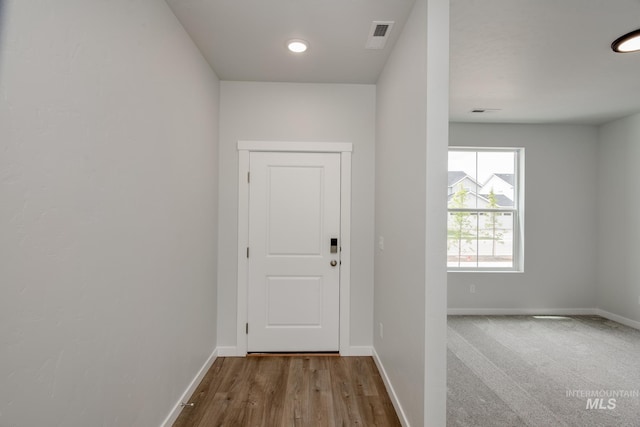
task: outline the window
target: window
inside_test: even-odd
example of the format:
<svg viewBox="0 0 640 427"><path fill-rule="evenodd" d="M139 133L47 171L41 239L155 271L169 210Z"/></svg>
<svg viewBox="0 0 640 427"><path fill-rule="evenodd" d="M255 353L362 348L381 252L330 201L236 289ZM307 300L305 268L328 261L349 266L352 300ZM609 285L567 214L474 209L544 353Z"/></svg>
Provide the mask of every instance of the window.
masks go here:
<svg viewBox="0 0 640 427"><path fill-rule="evenodd" d="M448 166L448 195L447 266L450 271L521 271L523 266L522 256L523 194L523 180L521 176L524 149L450 147L449 151Z"/></svg>

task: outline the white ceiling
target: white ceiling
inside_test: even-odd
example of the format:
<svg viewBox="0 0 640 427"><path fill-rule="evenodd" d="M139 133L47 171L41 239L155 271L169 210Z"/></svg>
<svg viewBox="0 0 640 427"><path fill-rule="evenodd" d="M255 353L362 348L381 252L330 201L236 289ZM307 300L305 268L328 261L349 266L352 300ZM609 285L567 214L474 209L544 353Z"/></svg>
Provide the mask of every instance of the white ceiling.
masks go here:
<svg viewBox="0 0 640 427"><path fill-rule="evenodd" d="M640 111L640 54L613 54L610 43L622 34L640 27L640 0L451 0L451 89L450 115L452 121L476 122L551 123L584 123L597 124ZM328 83L375 83L415 0L166 0L219 77L223 80ZM373 20L391 20L396 22L385 50L367 50L364 46ZM292 38L303 38L311 44L305 55L292 55L285 50L285 42ZM477 108L500 110L481 114L469 112Z"/></svg>
<svg viewBox="0 0 640 427"><path fill-rule="evenodd" d="M169 5L221 80L323 83L375 83L410 12L414 0L166 0ZM375 21L395 21L385 48L381 50L366 50L365 46L371 25ZM296 38L309 41L310 49L304 55L293 55L286 50L285 41Z"/></svg>
<svg viewBox="0 0 640 427"><path fill-rule="evenodd" d="M585 123L598 124L640 111L640 54L614 54L609 47L615 39L629 31L640 28L640 0L451 0L451 95L450 116L452 121L548 123ZM479 114L469 112L475 108L494 108L502 111Z"/></svg>

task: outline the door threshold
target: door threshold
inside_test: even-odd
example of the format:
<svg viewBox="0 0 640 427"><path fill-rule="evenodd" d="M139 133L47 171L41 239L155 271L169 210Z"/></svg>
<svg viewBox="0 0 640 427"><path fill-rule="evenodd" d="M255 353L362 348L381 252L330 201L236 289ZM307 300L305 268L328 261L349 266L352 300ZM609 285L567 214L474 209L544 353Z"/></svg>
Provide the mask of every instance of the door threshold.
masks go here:
<svg viewBox="0 0 640 427"><path fill-rule="evenodd" d="M333 352L251 352L247 353L247 357L318 357L322 356L323 357L330 356L335 357L339 357L340 355L338 351Z"/></svg>

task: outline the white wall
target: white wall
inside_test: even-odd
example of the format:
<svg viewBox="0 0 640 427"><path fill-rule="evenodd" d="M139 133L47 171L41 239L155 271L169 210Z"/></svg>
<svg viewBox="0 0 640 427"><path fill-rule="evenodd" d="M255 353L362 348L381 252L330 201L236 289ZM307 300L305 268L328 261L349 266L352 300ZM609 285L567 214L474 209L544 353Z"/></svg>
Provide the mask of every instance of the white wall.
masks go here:
<svg viewBox="0 0 640 427"><path fill-rule="evenodd" d="M520 310L533 309L593 309L596 303L596 249L598 242L596 231L597 218L596 207L597 184L596 165L598 132L595 126L544 125L469 124L453 123L450 127L450 145L489 147L525 147L525 181L524 188L525 206L524 273L469 273L457 272L448 274L448 307L454 309L470 309L480 312L484 309ZM476 294L469 293L471 283L476 285Z"/></svg>
<svg viewBox="0 0 640 427"><path fill-rule="evenodd" d="M428 0L427 11L427 115L426 201L427 199L425 268L426 274L425 317L425 369L424 426L446 426L447 379L446 374L447 306L447 274L445 263L447 234L446 230L447 216L446 204L442 205L439 201L447 199L447 183L448 179L447 166L449 131L449 44L450 23L448 0Z"/></svg>
<svg viewBox="0 0 640 427"><path fill-rule="evenodd" d="M640 257L640 204L638 197L638 166L640 162L640 114L605 124L599 128L598 164L598 281L597 304L598 308L640 323L640 270L638 264Z"/></svg>
<svg viewBox="0 0 640 427"><path fill-rule="evenodd" d="M375 259L374 348L410 425L445 426L446 389L445 331L446 290L445 255L446 241L446 204L432 203L426 200L446 200L447 101L448 43L448 1L418 0L377 84L376 167L376 240L384 239L384 250L377 245ZM378 332L383 323L383 336Z"/></svg>
<svg viewBox="0 0 640 427"><path fill-rule="evenodd" d="M373 257L374 155L375 85L348 85L234 82L223 81L221 85L220 144L219 291L219 346L236 347L237 273L237 182L238 156L236 145L238 140L353 142L352 171L352 237L351 296L351 346L372 346L373 278Z"/></svg>
<svg viewBox="0 0 640 427"><path fill-rule="evenodd" d="M9 0L5 2L0 68L0 426L156 426L161 423L213 350L216 342L216 299L217 101L218 81L165 3L153 0L68 0L61 2L41 0Z"/></svg>

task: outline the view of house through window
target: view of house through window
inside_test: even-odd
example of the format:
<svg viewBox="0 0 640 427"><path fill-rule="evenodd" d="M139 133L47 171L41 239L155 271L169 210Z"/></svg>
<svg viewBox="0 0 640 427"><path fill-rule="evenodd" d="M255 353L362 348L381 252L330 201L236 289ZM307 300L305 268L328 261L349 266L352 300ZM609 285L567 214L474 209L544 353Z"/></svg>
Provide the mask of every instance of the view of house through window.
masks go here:
<svg viewBox="0 0 640 427"><path fill-rule="evenodd" d="M447 265L450 270L518 270L519 202L520 193L518 173L519 167L520 149L497 149L453 148L449 148L448 168L448 222Z"/></svg>

